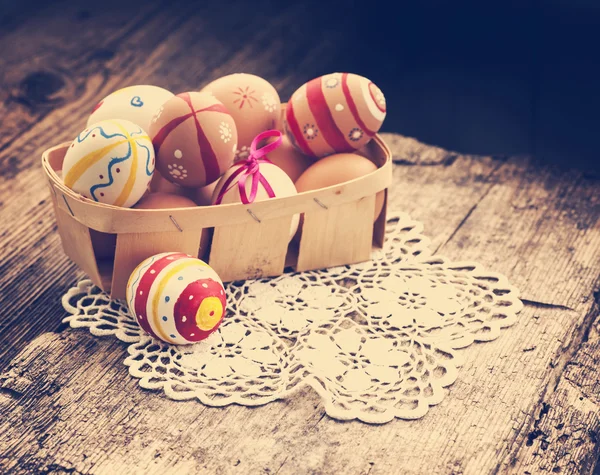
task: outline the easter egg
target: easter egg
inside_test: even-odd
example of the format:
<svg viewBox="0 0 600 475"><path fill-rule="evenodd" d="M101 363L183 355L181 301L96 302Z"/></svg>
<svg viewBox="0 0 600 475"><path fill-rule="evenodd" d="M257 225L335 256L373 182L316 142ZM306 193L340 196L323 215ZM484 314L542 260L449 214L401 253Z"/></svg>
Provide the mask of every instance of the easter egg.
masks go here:
<svg viewBox="0 0 600 475"><path fill-rule="evenodd" d="M168 343L179 344L190 344L203 340L218 328L225 314L226 306L226 298L223 284L214 270L203 261L185 254L172 252L158 254L143 261L132 273L127 285L126 300L131 314L135 316L141 328L150 335Z"/></svg>
<svg viewBox="0 0 600 475"><path fill-rule="evenodd" d="M180 195L184 195L187 189L183 188L178 185L167 180L155 169L150 185L150 192L154 193L157 192L176 194Z"/></svg>
<svg viewBox="0 0 600 475"><path fill-rule="evenodd" d="M218 179L216 181L203 187L194 190L193 197L194 201L200 206L210 206L212 203L212 198L215 189L218 183Z"/></svg>
<svg viewBox="0 0 600 475"><path fill-rule="evenodd" d="M164 192L155 192L145 195L134 207L134 209L168 209L197 207L196 203L187 197L175 194ZM202 230L198 254L198 257L202 258L207 253L211 235L209 227Z"/></svg>
<svg viewBox="0 0 600 475"><path fill-rule="evenodd" d="M296 187L288 175L280 168L273 164L260 160L257 164L257 170L266 181L268 188L262 183L259 182L256 195L252 202L278 197L292 196L297 194ZM240 168L251 166L250 160L245 160L234 164L223 176L219 181L214 191L212 200L213 204L226 204L243 202L238 183L239 178L230 179ZM290 230L290 240L297 230L299 220L299 216L295 215L292 220ZM245 185L246 195L250 197L252 186L252 177L245 177ZM270 196L270 190L274 196Z"/></svg>
<svg viewBox="0 0 600 475"><path fill-rule="evenodd" d="M377 170L377 166L367 158L356 154L341 153L328 156L317 161L306 170L298 179L295 184L298 193L324 188L356 179L373 172ZM382 190L376 196L374 220L378 218L383 208L385 195Z"/></svg>
<svg viewBox="0 0 600 475"><path fill-rule="evenodd" d="M90 199L107 204L125 207L131 207L145 194L153 175L155 156L151 141L145 131L137 125L128 121L112 119L96 123L79 134L69 147L64 158L62 173L64 184L74 191Z"/></svg>
<svg viewBox="0 0 600 475"><path fill-rule="evenodd" d="M155 150L158 170L165 179L184 187L201 187L218 179L233 162L237 141L237 130L234 120L225 106L212 95L198 92L186 92L171 98L162 105L152 120L149 131Z"/></svg>
<svg viewBox="0 0 600 475"><path fill-rule="evenodd" d="M354 74L344 73L334 73L314 79L300 87L292 96L286 107L285 120L285 130L292 143L305 155L316 157L323 157L334 153L351 152L364 146L379 131L386 114L386 106L385 99L380 89L368 79Z"/></svg>
<svg viewBox="0 0 600 475"><path fill-rule="evenodd" d="M255 136L264 131L276 128L281 114L281 107L279 95L273 86L265 80L255 75L239 73L222 77L205 86L201 91L211 93L227 107L236 123L238 135L238 140L235 161L242 160L248 158L251 143Z"/></svg>
<svg viewBox="0 0 600 475"><path fill-rule="evenodd" d="M306 156L296 149L291 143L288 138L283 136L281 146L268 153L267 157L271 162L279 167L295 182L305 170L315 162L314 158Z"/></svg>
<svg viewBox="0 0 600 475"><path fill-rule="evenodd" d="M109 119L121 119L130 121L140 126L144 130L148 132L151 120L154 115L163 103L175 95L168 90L152 85L137 85L120 89L108 95L96 105L87 122L88 127L97 122Z"/></svg>

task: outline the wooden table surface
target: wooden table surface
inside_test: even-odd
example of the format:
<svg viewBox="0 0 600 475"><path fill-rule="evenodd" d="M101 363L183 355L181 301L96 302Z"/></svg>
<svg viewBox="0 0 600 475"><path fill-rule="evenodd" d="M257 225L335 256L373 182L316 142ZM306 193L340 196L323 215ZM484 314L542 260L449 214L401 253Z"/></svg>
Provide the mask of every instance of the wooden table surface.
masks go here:
<svg viewBox="0 0 600 475"><path fill-rule="evenodd" d="M82 128L91 106L115 88L138 83L152 83L177 91L196 89L215 78L238 70L258 74L273 82L285 100L304 81L348 64L336 41L345 34L343 23L328 29L327 36L310 36L319 20L301 14L306 5L269 9L269 29L261 29L243 20L253 8L267 8L266 4L223 6L207 15L202 6L177 4L168 9L157 0L142 3L87 4L84 10L72 2L57 8L50 5L37 16L21 15L18 10L0 27L0 313L0 472L18 473L414 473L594 473L600 453L600 288L600 179L584 170L550 167L525 156L474 156L444 151L395 134L384 134L396 161L392 205L422 222L436 252L456 261L469 260L506 275L521 290L525 305L517 324L494 342L474 345L464 351L465 363L443 402L418 421L396 420L381 426L333 420L326 416L317 396L308 389L291 399L256 408L239 407L207 408L195 401L175 402L140 388L122 363L127 346L111 338L101 339L62 326L61 295L82 276L62 251L40 162L43 149L71 138Z"/></svg>

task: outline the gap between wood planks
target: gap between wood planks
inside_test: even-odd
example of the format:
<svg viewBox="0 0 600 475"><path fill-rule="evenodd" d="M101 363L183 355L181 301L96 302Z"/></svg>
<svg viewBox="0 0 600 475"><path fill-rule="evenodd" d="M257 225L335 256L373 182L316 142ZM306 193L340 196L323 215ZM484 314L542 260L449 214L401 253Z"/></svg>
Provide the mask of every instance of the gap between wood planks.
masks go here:
<svg viewBox="0 0 600 475"><path fill-rule="evenodd" d="M550 366L555 370L551 375L555 380L555 384L547 386L541 397L537 415L526 438L511 453L509 466L515 469L522 452L531 451L534 458L538 459L540 463L534 463L531 469L524 470L524 475L532 475L541 471L550 471L549 462L554 465L551 470L554 474L562 471L561 462L567 458L567 465L574 464L569 470L580 470L584 473L600 474L600 436L598 418L600 411L600 394L591 394L584 390L584 382L589 381L597 390L600 379L596 368L590 368L593 372L571 376L569 368L583 366L578 360L588 357L593 363L597 363L600 358L600 290L595 290L592 295L593 304L585 316L577 339L572 341L564 355L563 364ZM595 426L591 426L594 416L589 417L582 413L580 409L569 406L565 407L564 401L569 402L569 395L571 400L580 401L594 408L592 411L595 415ZM576 451L581 446L587 446L586 442L588 437L593 444L591 457L576 462L577 456L572 456L571 451ZM498 473L507 464L499 463L494 473ZM541 453L533 445L539 442ZM599 289L600 278L594 288Z"/></svg>

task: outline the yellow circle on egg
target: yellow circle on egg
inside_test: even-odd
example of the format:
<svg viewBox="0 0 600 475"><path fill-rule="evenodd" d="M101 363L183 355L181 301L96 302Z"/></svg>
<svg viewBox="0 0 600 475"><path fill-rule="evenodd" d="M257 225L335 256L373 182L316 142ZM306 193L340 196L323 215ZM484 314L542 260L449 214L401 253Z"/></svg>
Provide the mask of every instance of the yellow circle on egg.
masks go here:
<svg viewBox="0 0 600 475"><path fill-rule="evenodd" d="M201 303L195 318L197 327L201 330L206 331L212 330L220 320L223 313L223 307L219 298L212 296L204 299Z"/></svg>

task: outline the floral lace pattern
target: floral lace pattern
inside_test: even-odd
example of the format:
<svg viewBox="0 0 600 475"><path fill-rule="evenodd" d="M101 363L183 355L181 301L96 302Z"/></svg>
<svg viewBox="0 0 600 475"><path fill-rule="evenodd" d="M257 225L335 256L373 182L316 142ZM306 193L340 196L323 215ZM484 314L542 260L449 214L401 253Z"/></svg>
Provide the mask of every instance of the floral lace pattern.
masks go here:
<svg viewBox="0 0 600 475"><path fill-rule="evenodd" d="M88 280L82 281L63 296L63 305L70 314L65 320L74 328L86 327L96 336L113 335L130 345L125 363L143 388L163 390L169 398L179 400L196 398L208 406L222 406L230 404L260 405L291 396L307 384L321 396L328 416L342 420L358 419L370 423L385 423L395 418L417 419L445 397L446 388L456 380L461 362L461 350L476 341L490 341L500 336L501 330L513 324L522 305L517 292L503 276L482 270L476 263L454 263L431 254L420 224L399 212L388 219L385 247L374 252L371 261L360 264L227 284L228 313L220 329L206 340L195 345L177 347L152 339L140 329L122 301L112 301Z"/></svg>

